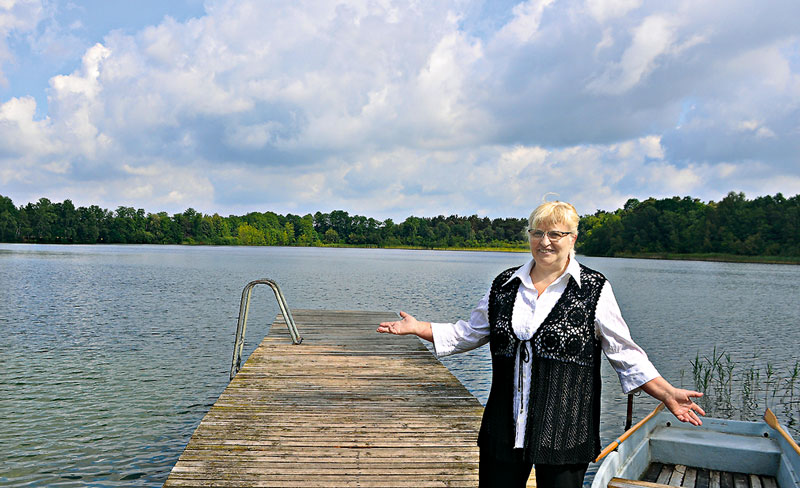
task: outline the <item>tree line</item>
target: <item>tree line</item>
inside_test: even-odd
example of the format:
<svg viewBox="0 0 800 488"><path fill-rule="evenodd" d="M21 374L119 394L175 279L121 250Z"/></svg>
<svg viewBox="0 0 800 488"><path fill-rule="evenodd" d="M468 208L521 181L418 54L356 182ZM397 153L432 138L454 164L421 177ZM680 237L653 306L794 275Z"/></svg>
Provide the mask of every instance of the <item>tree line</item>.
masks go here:
<svg viewBox="0 0 800 488"><path fill-rule="evenodd" d="M800 194L787 199L780 192L774 196L762 196L748 201L743 193L731 192L719 202L702 203L698 198L678 197L657 200L652 198L642 201L631 199L620 209L612 212L602 211L582 217L579 226L579 253L598 256L622 256L626 255L712 253L751 256L778 256L793 257L800 256Z"/></svg>
<svg viewBox="0 0 800 488"><path fill-rule="evenodd" d="M95 206L75 207L70 199L59 203L41 197L37 202L15 207L10 198L0 195L0 242L91 244L99 243L299 246L344 245L371 247L399 247L403 246L437 248L454 247L475 248L486 247L503 248L524 247L525 219L468 216L409 217L399 224L390 219L379 220L338 210L327 213L318 212L302 216L290 214L282 215L272 212L253 212L240 216L205 215L191 208L169 216L166 212L146 213L143 209L121 206L112 211Z"/></svg>
<svg viewBox="0 0 800 488"><path fill-rule="evenodd" d="M41 198L36 202L16 207L10 198L0 195L0 242L57 243L89 243L176 244L297 246L346 245L369 247L476 248L527 248L524 232L528 219L466 216L409 217L400 223L350 214L344 210L303 215L281 215L270 211L226 216L202 214L191 208L181 213L147 213L142 209L120 206L114 212L97 206L77 207L68 199L60 203ZM604 256L639 255L651 253L719 253L739 255L800 256L800 194L788 199L779 194L747 200L743 193L731 192L719 202L704 202L692 197L638 200L631 199L621 208L614 211L601 211L581 217L577 251L585 255Z"/></svg>

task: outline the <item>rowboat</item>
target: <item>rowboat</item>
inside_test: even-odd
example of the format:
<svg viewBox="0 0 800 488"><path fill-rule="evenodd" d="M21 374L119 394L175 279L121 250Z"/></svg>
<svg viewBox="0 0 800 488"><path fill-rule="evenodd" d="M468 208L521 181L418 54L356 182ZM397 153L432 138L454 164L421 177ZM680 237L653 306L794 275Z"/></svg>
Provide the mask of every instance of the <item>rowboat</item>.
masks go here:
<svg viewBox="0 0 800 488"><path fill-rule="evenodd" d="M800 488L800 447L780 425L772 412L768 408L763 422L748 422L703 417L703 426L694 426L680 422L661 404L650 414L626 432L603 451L596 461L604 457L592 484L592 488L628 488L681 486L703 488Z"/></svg>

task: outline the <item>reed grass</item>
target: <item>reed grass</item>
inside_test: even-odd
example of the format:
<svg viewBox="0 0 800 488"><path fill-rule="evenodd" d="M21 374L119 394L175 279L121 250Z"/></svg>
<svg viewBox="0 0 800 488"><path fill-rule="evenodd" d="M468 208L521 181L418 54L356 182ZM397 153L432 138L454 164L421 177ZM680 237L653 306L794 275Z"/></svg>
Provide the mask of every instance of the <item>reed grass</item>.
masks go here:
<svg viewBox="0 0 800 488"><path fill-rule="evenodd" d="M728 352L714 348L710 355L701 356L699 351L691 363L694 388L705 395L696 402L706 411L707 416L720 418L746 420L759 420L768 407L782 418L782 422L796 434L800 434L800 393L798 389L800 378L800 361L795 361L794 366L784 369L777 368L768 362L764 364L759 361L755 353L750 361L734 360Z"/></svg>

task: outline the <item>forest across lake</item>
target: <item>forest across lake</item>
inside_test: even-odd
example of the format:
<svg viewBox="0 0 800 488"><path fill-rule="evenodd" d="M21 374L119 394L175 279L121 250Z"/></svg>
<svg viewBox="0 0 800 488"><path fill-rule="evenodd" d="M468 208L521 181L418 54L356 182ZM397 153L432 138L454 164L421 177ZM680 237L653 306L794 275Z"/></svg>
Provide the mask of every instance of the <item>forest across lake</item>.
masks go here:
<svg viewBox="0 0 800 488"><path fill-rule="evenodd" d="M148 213L143 209L121 206L113 211L94 205L77 207L68 199L60 203L45 198L17 207L10 198L0 195L0 242L87 244L191 244L265 246L327 246L392 248L526 250L528 246L524 234L528 220L523 217L494 218L456 215L429 217L410 216L398 224L391 219L381 220L337 210L304 215L280 214L270 211L227 216L207 215L190 208L181 213ZM629 199L622 208L581 216L577 251L589 256L648 257L663 259L733 260L800 263L800 194L786 199L782 194L747 199L743 193L731 192L719 202L704 202L692 197Z"/></svg>

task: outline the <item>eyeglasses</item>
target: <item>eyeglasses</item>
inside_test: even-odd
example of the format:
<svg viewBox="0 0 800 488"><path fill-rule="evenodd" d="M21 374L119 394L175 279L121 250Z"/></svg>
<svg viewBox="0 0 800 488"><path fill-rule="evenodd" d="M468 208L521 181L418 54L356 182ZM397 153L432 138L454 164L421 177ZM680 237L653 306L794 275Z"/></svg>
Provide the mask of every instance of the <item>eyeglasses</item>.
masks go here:
<svg viewBox="0 0 800 488"><path fill-rule="evenodd" d="M551 242L558 242L562 238L568 235L574 234L572 232L568 232L553 230L545 232L541 230L535 229L528 229L528 232L533 240L541 240L546 234L548 238Z"/></svg>

